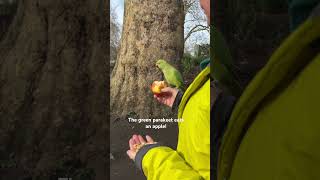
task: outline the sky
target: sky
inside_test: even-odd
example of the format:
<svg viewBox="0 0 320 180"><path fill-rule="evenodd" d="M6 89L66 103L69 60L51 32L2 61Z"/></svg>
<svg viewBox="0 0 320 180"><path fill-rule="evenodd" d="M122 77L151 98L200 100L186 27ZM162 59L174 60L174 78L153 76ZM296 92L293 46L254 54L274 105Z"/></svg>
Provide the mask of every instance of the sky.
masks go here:
<svg viewBox="0 0 320 180"><path fill-rule="evenodd" d="M118 19L118 21L121 25L123 24L124 8L124 0L111 0L110 6L111 4L111 9L114 9L115 8Z"/></svg>
<svg viewBox="0 0 320 180"><path fill-rule="evenodd" d="M197 44L209 44L210 42L209 32L205 31L201 31L203 32L199 32L192 34L185 44L185 48L189 51L193 51L194 45ZM124 0L112 0L110 1L111 9L115 9L115 11L117 16L117 20L122 27L123 22L124 10ZM188 28L192 27L193 24L191 23L185 23L185 36L188 32ZM191 16L187 14L186 17L186 21L191 18ZM199 15L204 16L204 14L201 10ZM202 22L203 25L206 25L206 22Z"/></svg>

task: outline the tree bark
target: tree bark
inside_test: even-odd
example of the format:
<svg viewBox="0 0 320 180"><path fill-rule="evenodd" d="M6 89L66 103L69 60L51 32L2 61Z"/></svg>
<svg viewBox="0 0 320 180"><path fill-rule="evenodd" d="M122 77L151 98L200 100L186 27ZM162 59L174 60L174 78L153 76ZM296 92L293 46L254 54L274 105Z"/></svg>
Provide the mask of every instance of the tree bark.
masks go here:
<svg viewBox="0 0 320 180"><path fill-rule="evenodd" d="M57 178L62 176L79 177L93 169L92 175L99 179L106 178L106 165L108 160L106 123L108 107L107 96L109 80L107 72L109 68L108 63L108 18L107 14L108 4L106 0L20 0L16 16L6 35L0 45L0 126L1 162L15 162L8 168L19 169L24 172L23 176L43 179ZM0 176L10 180L10 174L0 174Z"/></svg>
<svg viewBox="0 0 320 180"><path fill-rule="evenodd" d="M112 113L122 116L128 113L133 112L143 117L158 116L164 112L162 106L153 99L153 96L150 90L151 83L155 80L163 80L161 73L155 66L156 61L161 58L167 60L178 68L183 54L184 39L183 34L184 14L182 1L178 0L150 0L146 1L140 0L127 0L125 6L124 22L121 43L116 64L112 73L111 86L111 107Z"/></svg>
<svg viewBox="0 0 320 180"><path fill-rule="evenodd" d="M0 41L7 30L16 12L17 7L17 3L16 2L10 3L6 2L2 2L1 4L0 2Z"/></svg>

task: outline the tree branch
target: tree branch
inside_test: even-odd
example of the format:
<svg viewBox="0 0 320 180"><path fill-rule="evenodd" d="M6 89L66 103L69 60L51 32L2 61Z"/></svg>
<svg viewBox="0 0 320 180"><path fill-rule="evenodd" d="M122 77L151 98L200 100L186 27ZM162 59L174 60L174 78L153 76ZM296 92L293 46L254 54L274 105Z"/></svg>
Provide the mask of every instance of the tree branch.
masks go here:
<svg viewBox="0 0 320 180"><path fill-rule="evenodd" d="M204 25L199 24L195 26L188 32L188 33L184 39L184 42L188 41L187 40L193 33L206 30L209 30L209 27L208 26L204 26Z"/></svg>

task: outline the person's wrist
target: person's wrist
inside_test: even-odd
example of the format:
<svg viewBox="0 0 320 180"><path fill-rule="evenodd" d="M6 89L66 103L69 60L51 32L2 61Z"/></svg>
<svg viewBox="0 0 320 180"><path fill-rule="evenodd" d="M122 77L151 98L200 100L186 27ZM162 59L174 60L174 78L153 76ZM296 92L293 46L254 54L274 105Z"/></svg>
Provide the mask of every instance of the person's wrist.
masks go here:
<svg viewBox="0 0 320 180"><path fill-rule="evenodd" d="M178 108L183 96L183 92L181 90L177 90L177 94L176 95L173 103L171 108L172 108L173 111L177 109L178 109Z"/></svg>
<svg viewBox="0 0 320 180"><path fill-rule="evenodd" d="M145 144L142 146L141 147L137 152L135 157L134 160L135 165L139 168L138 169L142 170L142 162L143 158L147 153L150 150L157 147L161 146L161 144L156 142L153 143Z"/></svg>
<svg viewBox="0 0 320 180"><path fill-rule="evenodd" d="M172 92L172 100L173 98L171 105L170 103L170 108L173 108L173 106L179 92L179 90L177 89L173 89Z"/></svg>
<svg viewBox="0 0 320 180"><path fill-rule="evenodd" d="M153 143L149 142L147 143L135 144L134 146L136 150L136 155L142 147L146 145L152 144L156 144L158 142L151 142Z"/></svg>

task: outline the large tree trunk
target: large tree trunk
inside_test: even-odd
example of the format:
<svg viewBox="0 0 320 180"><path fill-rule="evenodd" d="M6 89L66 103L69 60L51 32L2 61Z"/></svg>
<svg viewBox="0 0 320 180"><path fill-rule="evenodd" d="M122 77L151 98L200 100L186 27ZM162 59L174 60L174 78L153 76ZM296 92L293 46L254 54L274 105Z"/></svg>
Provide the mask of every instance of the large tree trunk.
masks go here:
<svg viewBox="0 0 320 180"><path fill-rule="evenodd" d="M1 4L0 2L0 41L7 30L16 12L17 4L16 2L9 3L7 2L3 2L3 0ZM0 1L1 3L1 0Z"/></svg>
<svg viewBox="0 0 320 180"><path fill-rule="evenodd" d="M143 117L158 116L163 113L162 106L157 103L153 98L150 88L151 83L155 80L159 80L163 79L162 75L155 65L156 61L161 58L168 60L172 64L178 67L183 54L184 39L183 32L184 14L182 1L178 0L127 0L125 6L124 22L121 43L116 64L112 74L111 85L111 108L112 112L120 116L133 112Z"/></svg>
<svg viewBox="0 0 320 180"><path fill-rule="evenodd" d="M7 179L14 179L14 174L21 178L25 176L43 179L51 179L68 176L72 178L84 176L88 179L94 175L98 179L106 178L106 164L108 159L106 122L108 106L107 100L108 80L108 38L107 27L108 21L106 1L100 0L20 0L16 16L9 30L0 45L0 146L0 158L2 165L7 166L7 171L0 171L0 177ZM19 176L16 172L22 172Z"/></svg>

